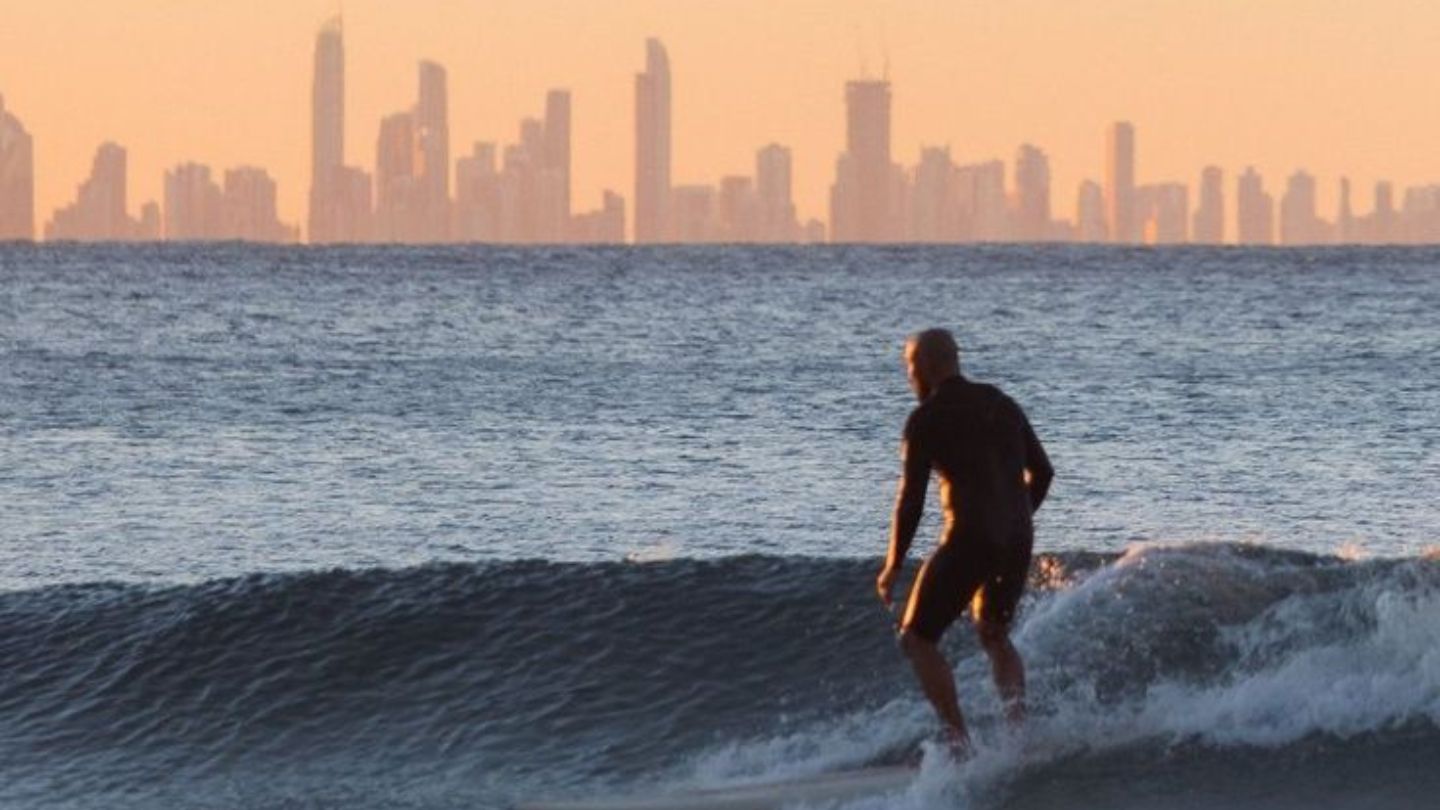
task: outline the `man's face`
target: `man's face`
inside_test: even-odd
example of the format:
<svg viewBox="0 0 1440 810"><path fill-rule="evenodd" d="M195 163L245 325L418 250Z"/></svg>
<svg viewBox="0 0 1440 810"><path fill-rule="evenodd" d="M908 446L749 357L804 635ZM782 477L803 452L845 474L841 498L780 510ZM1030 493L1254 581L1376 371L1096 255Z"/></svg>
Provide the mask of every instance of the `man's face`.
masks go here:
<svg viewBox="0 0 1440 810"><path fill-rule="evenodd" d="M921 364L917 345L913 342L908 342L904 352L904 356L908 379L911 387L918 399L923 401L929 394L929 385L925 372Z"/></svg>

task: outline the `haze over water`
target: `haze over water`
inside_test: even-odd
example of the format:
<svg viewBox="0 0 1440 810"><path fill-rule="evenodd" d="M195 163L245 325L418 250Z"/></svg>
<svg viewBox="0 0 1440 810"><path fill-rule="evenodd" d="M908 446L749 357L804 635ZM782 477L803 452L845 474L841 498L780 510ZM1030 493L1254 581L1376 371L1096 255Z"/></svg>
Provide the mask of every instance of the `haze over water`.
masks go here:
<svg viewBox="0 0 1440 810"><path fill-rule="evenodd" d="M452 72L454 155L475 141L510 141L550 87L569 87L575 95L575 201L590 208L607 187L629 195L633 156L633 80L647 35L664 39L675 58L675 181L696 184L751 171L754 149L775 140L796 150L796 198L802 218L824 217L836 157L844 148L843 81L888 72L896 87L895 159L910 164L922 145L951 145L958 162L1010 157L1019 143L1037 143L1053 157L1056 210L1070 216L1079 181L1100 178L1106 124L1132 119L1142 131L1141 180L1195 182L1199 167L1213 162L1235 175L1254 163L1277 192L1284 178L1301 166L1320 178L1320 210L1335 212L1334 179L1346 174L1366 193L1382 178L1403 184L1440 181L1440 160L1432 147L1440 122L1432 97L1433 40L1440 14L1431 4L1392 0L1361 5L1333 0L1156 4L1139 0L981 4L921 0L709 3L637 2L358 2L345 3L349 64L348 160L370 165L380 118L414 103L416 61L436 59ZM337 10L330 0L236 4L110 3L66 0L9 3L0 36L0 93L37 136L37 209L41 223L74 196L98 144L111 139L131 149L132 204L161 199L163 172L188 159L220 167L258 164L278 178L282 221L304 223L309 174L308 117L314 29Z"/></svg>

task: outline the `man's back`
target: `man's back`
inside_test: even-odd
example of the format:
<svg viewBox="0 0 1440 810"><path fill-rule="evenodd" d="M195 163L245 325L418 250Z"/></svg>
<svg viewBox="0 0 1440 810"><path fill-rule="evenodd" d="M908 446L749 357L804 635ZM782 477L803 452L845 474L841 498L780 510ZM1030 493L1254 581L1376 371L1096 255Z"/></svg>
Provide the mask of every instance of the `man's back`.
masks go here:
<svg viewBox="0 0 1440 810"><path fill-rule="evenodd" d="M947 541L965 538L969 542L1004 544L1017 540L1029 541L1032 511L1040 505L1054 472L1023 411L1014 401L993 385L973 383L958 375L943 381L912 413L905 427L907 466L924 461L941 478L941 501L945 512Z"/></svg>

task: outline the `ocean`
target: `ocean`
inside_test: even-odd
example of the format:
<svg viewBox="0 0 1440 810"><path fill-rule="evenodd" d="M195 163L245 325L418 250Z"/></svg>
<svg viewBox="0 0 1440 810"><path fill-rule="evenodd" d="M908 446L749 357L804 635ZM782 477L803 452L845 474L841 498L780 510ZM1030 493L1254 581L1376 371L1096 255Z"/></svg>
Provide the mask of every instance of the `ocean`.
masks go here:
<svg viewBox="0 0 1440 810"><path fill-rule="evenodd" d="M295 248L222 245L0 247L0 808L506 808L524 800L679 790L811 774L925 754L915 787L846 808L1430 808L1440 791L1440 251L1429 249L1143 249L1068 247ZM872 591L897 479L899 429L913 403L899 355L907 333L938 324L956 331L967 376L1000 385L1025 407L1058 472L1037 524L1037 557L1014 637L1030 669L1032 719L1021 742L1003 734L987 663L963 627L945 638L981 754L956 769L928 748L934 724ZM939 527L932 501L910 572Z"/></svg>

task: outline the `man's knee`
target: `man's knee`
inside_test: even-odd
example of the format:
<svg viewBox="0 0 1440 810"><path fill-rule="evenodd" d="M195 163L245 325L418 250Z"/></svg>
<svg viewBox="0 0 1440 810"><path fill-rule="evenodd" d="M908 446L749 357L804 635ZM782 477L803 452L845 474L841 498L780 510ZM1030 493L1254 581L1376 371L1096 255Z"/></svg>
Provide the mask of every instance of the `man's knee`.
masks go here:
<svg viewBox="0 0 1440 810"><path fill-rule="evenodd" d="M976 629L981 645L988 650L1001 650L1010 646L1009 632L1010 627L1008 622L991 621L982 619L976 623Z"/></svg>
<svg viewBox="0 0 1440 810"><path fill-rule="evenodd" d="M914 658L936 648L934 643L916 634L914 628L903 628L899 635L899 643L902 650L907 657Z"/></svg>

